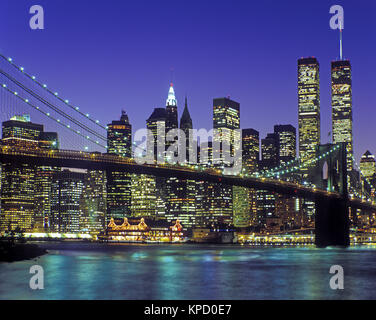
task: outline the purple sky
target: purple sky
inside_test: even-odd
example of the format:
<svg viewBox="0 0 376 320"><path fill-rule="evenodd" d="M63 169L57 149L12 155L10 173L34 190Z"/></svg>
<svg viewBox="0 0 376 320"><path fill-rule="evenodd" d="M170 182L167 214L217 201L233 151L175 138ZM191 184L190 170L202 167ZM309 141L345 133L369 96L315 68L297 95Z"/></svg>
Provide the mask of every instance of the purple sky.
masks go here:
<svg viewBox="0 0 376 320"><path fill-rule="evenodd" d="M376 65L374 58L376 47L376 4L375 0L347 1L232 1L210 0L170 1L164 0L136 1L40 0L36 1L16 0L2 0L0 4L0 51L53 88L66 98L105 123L118 119L122 108L126 110L134 129L142 128L154 107L164 107L170 81L172 76L179 106L179 119L183 110L184 94L188 95L189 107L195 128L212 128L212 98L229 96L241 104L241 127L258 129L262 137L273 130L274 124L291 124L297 127L297 59L303 56L316 56L321 67L321 97L322 143L328 142L327 133L331 130L330 89L330 61L338 58L338 32L329 28L330 5L341 4L345 10L344 57L350 59L353 67L353 103L355 151L357 158L367 149L376 154ZM35 4L43 5L45 12L45 30L30 30L28 9Z"/></svg>

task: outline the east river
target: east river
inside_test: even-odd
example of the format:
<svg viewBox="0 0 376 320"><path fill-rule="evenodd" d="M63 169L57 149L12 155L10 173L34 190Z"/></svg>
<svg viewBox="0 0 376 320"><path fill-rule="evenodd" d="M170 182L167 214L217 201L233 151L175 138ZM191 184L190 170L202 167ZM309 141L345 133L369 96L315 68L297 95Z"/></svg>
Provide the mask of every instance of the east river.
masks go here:
<svg viewBox="0 0 376 320"><path fill-rule="evenodd" d="M281 248L226 245L193 245L187 244L149 245L74 243L58 243L47 242L38 244L49 250L49 254L33 260L9 263L0 263L0 299L376 299L376 247L351 247L346 249L336 248L317 249L313 247ZM341 265L344 270L344 290L332 290L328 284L332 275L328 271L332 265ZM32 276L29 272L32 265L41 265L44 271L44 290L30 290L29 281Z"/></svg>

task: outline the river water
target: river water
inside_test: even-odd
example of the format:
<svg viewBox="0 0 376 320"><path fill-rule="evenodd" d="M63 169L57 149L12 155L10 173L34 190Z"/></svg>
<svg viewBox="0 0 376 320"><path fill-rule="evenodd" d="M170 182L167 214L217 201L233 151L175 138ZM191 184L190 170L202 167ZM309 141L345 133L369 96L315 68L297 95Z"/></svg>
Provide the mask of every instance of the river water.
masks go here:
<svg viewBox="0 0 376 320"><path fill-rule="evenodd" d="M311 247L289 248L259 248L243 246L174 244L168 245L142 245L71 243L41 243L40 245L48 249L50 253L35 260L10 263L0 263L0 299L372 299L376 298L376 247L353 247L345 249L336 248L318 249ZM341 265L344 269L344 290L332 290L328 284L332 275L328 271L332 265ZM30 267L37 264L44 268L44 290L31 290L29 286L30 279L33 275L29 273Z"/></svg>

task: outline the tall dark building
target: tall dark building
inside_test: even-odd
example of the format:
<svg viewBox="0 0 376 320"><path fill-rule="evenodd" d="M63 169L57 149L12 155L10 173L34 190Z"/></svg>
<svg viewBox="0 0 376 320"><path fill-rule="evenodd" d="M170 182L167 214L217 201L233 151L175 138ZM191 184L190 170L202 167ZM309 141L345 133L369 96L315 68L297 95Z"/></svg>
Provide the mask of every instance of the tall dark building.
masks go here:
<svg viewBox="0 0 376 320"><path fill-rule="evenodd" d="M146 121L147 127L151 132L153 141L148 143L154 147L154 159L157 160L158 158L163 159L163 163L165 160L165 148L158 150L157 145L158 139L166 139L160 135L164 135L166 131L167 113L165 108L155 108L151 115ZM155 203L156 207L155 212L156 217L161 218L165 218L166 210L166 201L167 197L166 184L166 178L162 177L153 177L155 184Z"/></svg>
<svg viewBox="0 0 376 320"><path fill-rule="evenodd" d="M277 219L275 208L275 202L276 198L275 194L269 191L259 190L257 193L257 216L258 222L261 226L265 226L267 224L273 224L275 219ZM274 133L269 133L265 138L261 140L261 153L260 170L269 170L278 166L278 160L279 150L278 135Z"/></svg>
<svg viewBox="0 0 376 320"><path fill-rule="evenodd" d="M196 182L193 180L184 180L173 177L167 179L166 188L167 186L167 196L166 219L172 222L178 219L181 221L183 228L193 227L196 223L196 213L195 200ZM189 162L189 152L190 140L193 139L191 130L193 129L191 116L190 116L188 108L187 97L185 100L185 106L180 123L180 128L185 134L185 138L178 142L186 145L187 152L186 155L186 162Z"/></svg>
<svg viewBox="0 0 376 320"><path fill-rule="evenodd" d="M107 209L106 222L108 222L110 218L119 218L129 217L131 213L131 175L128 173L120 171L107 171ZM115 120L110 124L107 125L108 128L107 133L107 153L117 155L121 157L132 157L132 127L129 121L128 117L123 110L120 120Z"/></svg>
<svg viewBox="0 0 376 320"><path fill-rule="evenodd" d="M333 143L346 142L347 160L347 169L350 173L353 169L353 126L352 103L352 82L351 65L349 60L342 60L338 61L333 61L331 64L332 104L332 121Z"/></svg>
<svg viewBox="0 0 376 320"><path fill-rule="evenodd" d="M242 150L243 172L250 174L258 171L259 162L260 154L260 137L259 132L253 129L249 128L250 129L242 129ZM243 214L243 223L237 223L248 226L257 224L257 190L253 189L248 189L248 207L249 212L248 216Z"/></svg>

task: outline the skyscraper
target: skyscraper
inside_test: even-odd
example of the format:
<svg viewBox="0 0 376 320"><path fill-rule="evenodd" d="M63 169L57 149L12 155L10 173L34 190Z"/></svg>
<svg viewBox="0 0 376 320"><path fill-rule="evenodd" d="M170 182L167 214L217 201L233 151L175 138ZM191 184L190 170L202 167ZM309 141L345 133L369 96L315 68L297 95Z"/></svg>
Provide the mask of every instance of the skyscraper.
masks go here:
<svg viewBox="0 0 376 320"><path fill-rule="evenodd" d="M214 166L220 167L234 165L225 159L225 147L226 143L229 147L230 155L234 156L234 145L241 139L240 134L235 130L240 128L240 104L228 98L217 98L213 100L213 119L214 139L213 148L215 148L216 143L220 143L220 150L213 150L213 160ZM217 222L229 223L233 222L233 187L217 184L213 184L213 214Z"/></svg>
<svg viewBox="0 0 376 320"><path fill-rule="evenodd" d="M107 171L107 211L106 222L108 222L110 218L122 218L130 216L131 212L131 174L121 171ZM107 125L107 153L117 155L121 157L132 157L132 128L127 115L123 110L120 120L115 120L110 124Z"/></svg>
<svg viewBox="0 0 376 320"><path fill-rule="evenodd" d="M316 157L316 148L320 143L320 89L319 64L316 58L309 57L311 58L302 58L298 60L298 111L299 133L299 156L302 163L304 163ZM307 167L302 170L306 171L310 168Z"/></svg>
<svg viewBox="0 0 376 320"><path fill-rule="evenodd" d="M148 141L148 143L153 147L154 151L154 160L161 159L165 162L165 148L158 150L158 139L165 141L165 137L160 135L164 135L166 131L166 124L167 114L165 108L155 108L151 115L146 121L147 129L151 131L152 135L153 136L149 138L153 140L152 142ZM166 210L166 201L167 197L166 190L166 178L162 177L153 177L155 184L156 210L155 214L157 218L165 218Z"/></svg>
<svg viewBox="0 0 376 320"><path fill-rule="evenodd" d="M374 155L372 154L367 150L363 155L361 158L360 163L360 168L362 176L367 180L365 182L364 179L361 179L363 184L363 188L366 192L372 196L375 196L376 190L375 191L376 183L376 164Z"/></svg>
<svg viewBox="0 0 376 320"><path fill-rule="evenodd" d="M233 204L234 226L239 227L248 227L252 224L255 224L257 220L257 191L254 189L243 188L233 186ZM258 170L259 154L260 150L259 145L259 132L253 129L242 129L242 168L243 173L248 174L256 172Z"/></svg>
<svg viewBox="0 0 376 320"><path fill-rule="evenodd" d="M276 198L274 193L264 190L257 190L257 221L259 225L264 226L268 223L273 224L275 219L277 219L275 208L275 202ZM278 135L274 133L269 133L265 138L261 140L261 153L260 170L269 170L276 167L278 164L278 156L279 152L278 147Z"/></svg>
<svg viewBox="0 0 376 320"><path fill-rule="evenodd" d="M259 168L260 146L259 132L253 129L242 129L242 154L243 168L247 174L258 172ZM249 189L249 201L250 217L250 221L251 225L257 224L257 189Z"/></svg>
<svg viewBox="0 0 376 320"><path fill-rule="evenodd" d="M0 230L13 230L18 227L26 231L31 231L37 226L43 228L44 220L48 218L50 210L49 202L51 181L51 176L54 169L47 167L43 167L27 164L4 163L2 165ZM46 148L50 149L58 147L57 134L44 132L43 125L32 123L29 115L13 116L10 120L2 123L2 144L10 147L34 150L41 148Z"/></svg>
<svg viewBox="0 0 376 320"><path fill-rule="evenodd" d="M171 222L177 219L181 221L183 228L193 227L196 223L196 211L195 202L196 182L193 180L184 180L173 177L167 179L166 187L167 189L167 196L166 219ZM185 133L185 139L181 138L180 144L185 144L187 150L185 159L188 164L189 160L189 153L192 137L193 139L191 130L193 129L191 116L190 116L188 108L187 97L185 100L185 106L180 123L180 129Z"/></svg>
<svg viewBox="0 0 376 320"><path fill-rule="evenodd" d="M296 158L296 130L294 126L290 125L274 125L274 132L278 137L278 160L280 166Z"/></svg>
<svg viewBox="0 0 376 320"><path fill-rule="evenodd" d="M315 158L316 156L316 149L321 140L320 109L320 88L319 63L316 58L312 57L307 58L302 58L298 60L298 111L299 133L299 157L302 164ZM304 201L303 205L305 214L310 220L311 222L314 220L315 206L314 202L310 201ZM303 180L307 179L310 166L304 166L301 170Z"/></svg>
<svg viewBox="0 0 376 320"><path fill-rule="evenodd" d="M353 170L353 132L352 123L353 119L352 112L352 84L351 65L349 60L342 60L338 61L333 61L331 64L332 102L332 121L333 143L346 142L347 160L347 169L349 173Z"/></svg>
<svg viewBox="0 0 376 320"><path fill-rule="evenodd" d="M81 232L81 227L80 222L82 218L82 210L81 206L84 187L85 173L67 170L53 174L51 204L51 215L50 226L51 230L61 233L69 232L76 233Z"/></svg>

